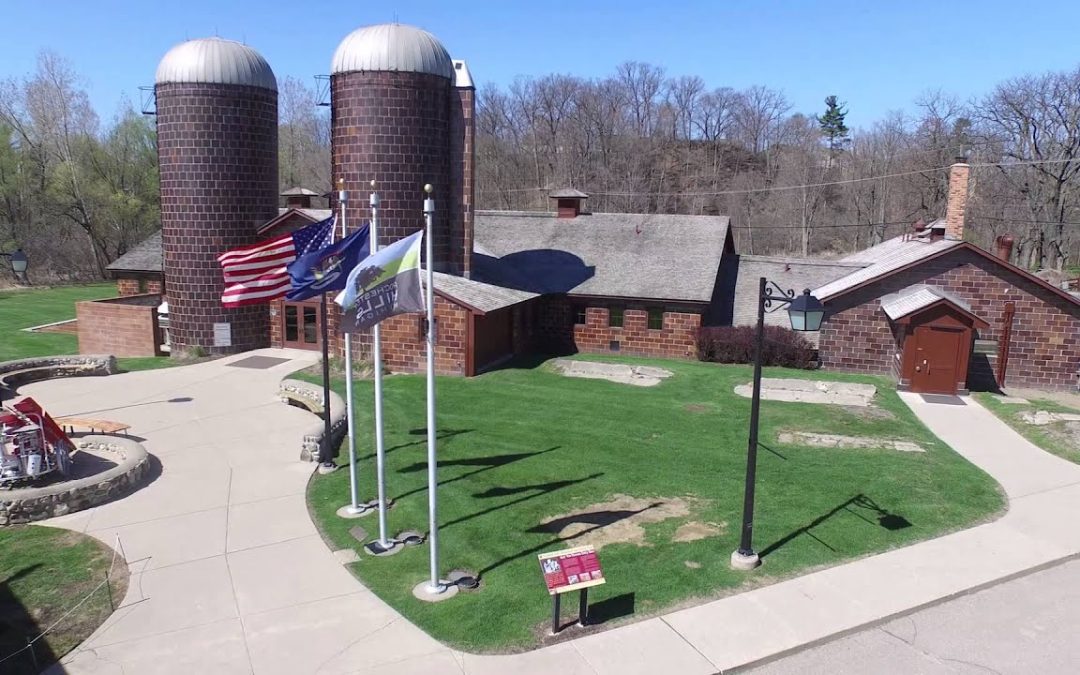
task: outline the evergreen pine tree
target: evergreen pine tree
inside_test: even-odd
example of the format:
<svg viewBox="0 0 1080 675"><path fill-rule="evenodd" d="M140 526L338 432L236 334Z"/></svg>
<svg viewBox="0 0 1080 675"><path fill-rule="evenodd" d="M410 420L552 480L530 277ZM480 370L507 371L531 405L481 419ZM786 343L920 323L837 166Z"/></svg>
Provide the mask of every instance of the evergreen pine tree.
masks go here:
<svg viewBox="0 0 1080 675"><path fill-rule="evenodd" d="M834 158L842 151L844 146L849 141L849 130L844 121L848 111L838 101L836 95L831 95L825 98L826 110L824 114L816 117L822 133L826 139L830 152L830 157Z"/></svg>

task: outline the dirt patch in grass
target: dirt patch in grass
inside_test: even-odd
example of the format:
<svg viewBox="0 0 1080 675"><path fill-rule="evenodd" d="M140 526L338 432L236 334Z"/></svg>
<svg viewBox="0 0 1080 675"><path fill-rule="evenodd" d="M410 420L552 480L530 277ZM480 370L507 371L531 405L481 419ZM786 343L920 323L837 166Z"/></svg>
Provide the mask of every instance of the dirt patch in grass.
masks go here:
<svg viewBox="0 0 1080 675"><path fill-rule="evenodd" d="M703 539L721 534L726 528L726 523L707 523L692 521L680 526L675 533L672 540L674 542L688 542Z"/></svg>
<svg viewBox="0 0 1080 675"><path fill-rule="evenodd" d="M695 413L699 414L709 412L710 406L704 404L694 403L684 405L684 410L688 412Z"/></svg>
<svg viewBox="0 0 1080 675"><path fill-rule="evenodd" d="M866 420L892 420L896 418L895 414L886 409L872 405L867 407L853 406L842 406L844 410L861 419Z"/></svg>
<svg viewBox="0 0 1080 675"><path fill-rule="evenodd" d="M646 547L644 524L655 523L674 518L683 518L690 515L690 503L684 498L657 498L653 499L637 498L625 495L615 495L609 501L591 505L582 509L545 519L533 530L551 533L564 540L573 539L576 545L592 545L598 550L609 544L627 543Z"/></svg>
<svg viewBox="0 0 1080 675"><path fill-rule="evenodd" d="M699 569L702 567L701 563L694 561L690 561L688 560L683 562L687 568L694 569Z"/></svg>

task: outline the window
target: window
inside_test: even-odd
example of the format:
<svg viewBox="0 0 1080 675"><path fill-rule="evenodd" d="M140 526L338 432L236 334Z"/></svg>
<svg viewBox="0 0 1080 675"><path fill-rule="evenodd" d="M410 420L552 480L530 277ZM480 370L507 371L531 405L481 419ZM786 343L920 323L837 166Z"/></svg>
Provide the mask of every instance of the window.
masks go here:
<svg viewBox="0 0 1080 675"><path fill-rule="evenodd" d="M663 308L654 307L648 309L648 328L652 330L659 330L663 328L663 321L664 313Z"/></svg>
<svg viewBox="0 0 1080 675"><path fill-rule="evenodd" d="M624 319L624 309L621 307L610 307L609 310L608 323L609 327L623 327Z"/></svg>
<svg viewBox="0 0 1080 675"><path fill-rule="evenodd" d="M580 325L586 325L586 308L583 306L578 306L574 308L575 316L575 324Z"/></svg>
<svg viewBox="0 0 1080 675"><path fill-rule="evenodd" d="M148 292L148 283L146 279L138 279L138 290L140 294L144 294Z"/></svg>

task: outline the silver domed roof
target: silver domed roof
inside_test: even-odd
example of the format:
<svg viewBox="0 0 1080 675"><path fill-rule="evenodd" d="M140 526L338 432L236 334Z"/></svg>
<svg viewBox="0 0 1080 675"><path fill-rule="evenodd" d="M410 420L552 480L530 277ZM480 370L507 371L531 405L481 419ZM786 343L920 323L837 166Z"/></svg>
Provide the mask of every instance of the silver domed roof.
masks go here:
<svg viewBox="0 0 1080 675"><path fill-rule="evenodd" d="M190 40L179 44L168 51L159 64L156 73L156 83L200 83L246 85L277 91L276 79L272 70L264 58L254 49L238 42L214 37Z"/></svg>
<svg viewBox="0 0 1080 675"><path fill-rule="evenodd" d="M358 29L345 37L336 50L332 62L332 74L360 71L390 71L426 73L454 79L454 66L446 49L432 34L412 26L394 23L369 26Z"/></svg>

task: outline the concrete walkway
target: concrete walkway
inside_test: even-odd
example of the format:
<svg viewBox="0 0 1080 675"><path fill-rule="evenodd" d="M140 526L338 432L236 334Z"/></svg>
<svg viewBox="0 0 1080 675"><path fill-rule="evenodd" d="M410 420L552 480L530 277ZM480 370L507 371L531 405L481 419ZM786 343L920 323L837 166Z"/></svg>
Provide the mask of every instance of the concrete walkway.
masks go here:
<svg viewBox="0 0 1080 675"><path fill-rule="evenodd" d="M999 480L1011 500L1010 512L993 523L763 588L528 653L505 656L475 656L448 649L409 623L352 577L324 545L307 516L302 493L312 466L297 462L299 434L313 418L275 400L277 380L314 359L309 353L267 350L262 354L293 359L264 371L235 368L229 364L247 355L181 368L96 379L57 380L24 388L55 414L85 414L128 422L162 464L162 475L144 489L120 501L49 522L92 534L111 544L119 533L134 575L122 607L76 651L64 659L64 673L461 673L469 675L558 672L567 674L710 673L761 661L1080 552L1080 468L1037 449L970 399L963 405L931 404L906 393L903 400L946 442Z"/></svg>

